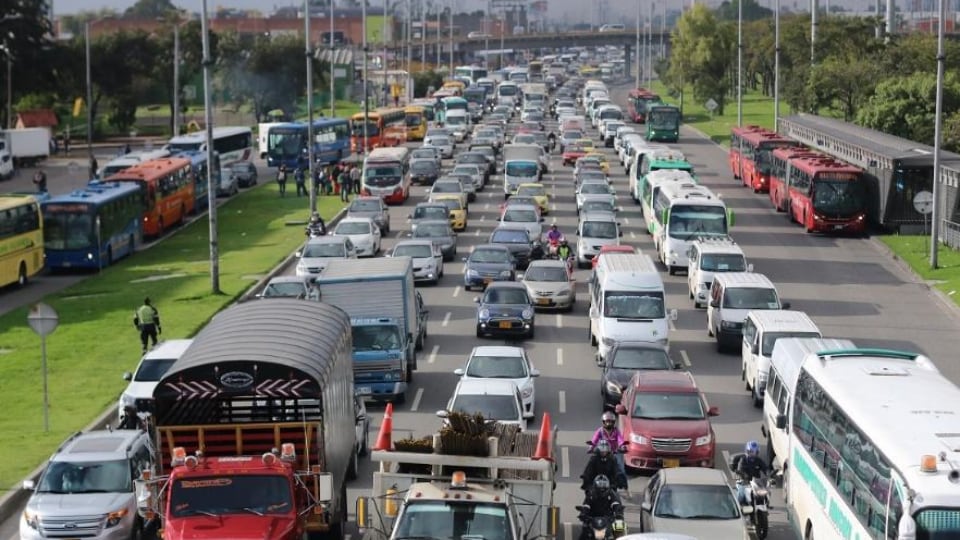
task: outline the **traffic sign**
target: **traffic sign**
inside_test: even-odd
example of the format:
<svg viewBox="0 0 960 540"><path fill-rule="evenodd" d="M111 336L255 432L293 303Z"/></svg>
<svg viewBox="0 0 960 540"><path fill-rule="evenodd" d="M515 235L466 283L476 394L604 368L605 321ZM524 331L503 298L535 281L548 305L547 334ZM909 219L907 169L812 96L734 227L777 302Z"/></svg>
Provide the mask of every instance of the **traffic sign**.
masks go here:
<svg viewBox="0 0 960 540"><path fill-rule="evenodd" d="M913 206L918 213L925 215L931 214L933 210L933 194L929 191L921 191L917 193L913 199Z"/></svg>
<svg viewBox="0 0 960 540"><path fill-rule="evenodd" d="M709 112L713 113L719 106L719 105L714 99L710 98L705 102L704 106Z"/></svg>
<svg viewBox="0 0 960 540"><path fill-rule="evenodd" d="M58 327L58 315L52 307L43 303L39 303L32 307L28 315L28 324L35 333L41 337L45 337L53 332Z"/></svg>

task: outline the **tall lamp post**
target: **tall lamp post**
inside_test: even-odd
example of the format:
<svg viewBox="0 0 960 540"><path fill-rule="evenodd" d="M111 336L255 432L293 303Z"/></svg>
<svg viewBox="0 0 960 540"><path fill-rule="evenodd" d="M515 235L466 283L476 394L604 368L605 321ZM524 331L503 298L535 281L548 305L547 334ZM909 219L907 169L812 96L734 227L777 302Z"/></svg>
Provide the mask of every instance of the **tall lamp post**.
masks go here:
<svg viewBox="0 0 960 540"><path fill-rule="evenodd" d="M451 0L449 5L448 28L448 41L450 49L449 52L449 66L448 77L452 77L454 73L454 51L453 28L453 13L454 5L452 0Z"/></svg>
<svg viewBox="0 0 960 540"><path fill-rule="evenodd" d="M207 145L207 163L214 163L213 134L213 122L211 82L211 70L213 63L210 52L210 44L207 0L202 0L202 12L201 16L202 32L204 102L205 112L205 128ZM209 237L211 289L213 294L221 294L219 279L219 256L216 197L211 195L208 199ZM213 167L207 167L208 192L212 195L216 193L217 186L215 185Z"/></svg>
<svg viewBox="0 0 960 540"><path fill-rule="evenodd" d="M311 24L311 16L309 0L304 0L304 16L306 76L306 103L308 115L308 128L307 149L308 171L309 178L308 185L312 186L314 177L314 136L313 127L314 115L313 92L313 80L314 72L313 68L314 52L312 47ZM312 214L317 208L317 191L311 187L308 192L309 198L309 209ZM330 35L331 43L333 38L332 31ZM331 65L333 59L331 54Z"/></svg>
<svg viewBox="0 0 960 540"><path fill-rule="evenodd" d="M85 63L86 97L87 101L86 114L87 133L86 136L87 142L88 158L92 169L93 158L92 141L92 124L93 120L92 113L92 86L91 63L90 34L90 23L88 20L84 25L85 53ZM91 176L95 175L95 171L91 171Z"/></svg>
<svg viewBox="0 0 960 540"><path fill-rule="evenodd" d="M743 0L737 0L738 12L737 43L737 118L738 126L742 126L743 122L743 113L742 109L743 69L742 63L743 59L743 37L742 33L743 23Z"/></svg>
<svg viewBox="0 0 960 540"><path fill-rule="evenodd" d="M363 140L361 153L366 153L368 146L368 125L369 105L368 68L368 54L369 52L367 38L367 28L366 1L361 1L362 17L362 56L363 54L362 64L363 108L364 112L363 125Z"/></svg>
<svg viewBox="0 0 960 540"><path fill-rule="evenodd" d="M330 2L330 18L329 39L331 55L330 56L330 68L329 72L330 78L329 84L330 98L330 117L332 118L336 116L335 95L335 54L334 43L335 21L334 16L335 2L332 0Z"/></svg>
<svg viewBox="0 0 960 540"><path fill-rule="evenodd" d="M936 269L938 265L939 227L940 213L939 202L941 175L942 108L943 100L945 61L944 37L945 31L945 0L938 0L938 32L937 57L937 80L935 114L934 168L933 189L933 199L931 219L931 230L930 263L931 268Z"/></svg>
<svg viewBox="0 0 960 540"><path fill-rule="evenodd" d="M780 109L779 88L780 66L780 0L775 0L775 41L774 90L774 124L775 132L779 130Z"/></svg>
<svg viewBox="0 0 960 540"><path fill-rule="evenodd" d="M641 0L637 0L636 27L636 42L635 49L636 65L635 88L640 88L641 84L642 61L641 58L641 12Z"/></svg>
<svg viewBox="0 0 960 540"><path fill-rule="evenodd" d="M7 43L4 41L2 49L6 58L6 119L8 129L13 129L12 99L12 54Z"/></svg>

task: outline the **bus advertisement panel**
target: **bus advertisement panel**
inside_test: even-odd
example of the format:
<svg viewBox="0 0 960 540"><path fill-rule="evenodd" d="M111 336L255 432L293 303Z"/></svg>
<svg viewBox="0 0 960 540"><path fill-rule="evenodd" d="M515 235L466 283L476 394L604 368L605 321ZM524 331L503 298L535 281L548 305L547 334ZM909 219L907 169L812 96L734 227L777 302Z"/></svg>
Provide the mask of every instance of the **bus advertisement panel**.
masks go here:
<svg viewBox="0 0 960 540"><path fill-rule="evenodd" d="M666 105L653 105L648 108L646 127L646 140L652 142L671 142L676 143L679 139L679 131L681 120L681 113L678 107Z"/></svg>
<svg viewBox="0 0 960 540"><path fill-rule="evenodd" d="M129 182L138 184L141 188L143 220L142 229L144 237L158 237L173 225L183 223L186 217L195 210L195 182L191 159L172 157L149 161L127 169L107 179L106 182L115 183Z"/></svg>
<svg viewBox="0 0 960 540"><path fill-rule="evenodd" d="M802 363L785 425L789 425L789 465L785 484L787 509L797 537L825 539L866 539L927 540L960 538L960 504L956 495L958 473L955 466L957 450L950 442L960 428L960 389L942 374L928 357L915 353L880 349L833 349L809 354Z"/></svg>
<svg viewBox="0 0 960 540"><path fill-rule="evenodd" d="M409 161L409 149L402 146L392 148L379 148L372 150L364 161L362 176L361 195L380 196L387 204L401 204L408 199L410 190Z"/></svg>
<svg viewBox="0 0 960 540"><path fill-rule="evenodd" d="M789 213L791 220L801 224L808 233L821 232L863 234L866 230L866 193L863 178L863 169L831 158L819 158L801 157L790 160L788 169Z"/></svg>
<svg viewBox="0 0 960 540"><path fill-rule="evenodd" d="M51 269L99 269L110 265L115 261L134 253L142 239L141 221L143 200L140 186L133 183L105 183L93 181L85 188L64 195L56 196L42 203L46 264Z"/></svg>
<svg viewBox="0 0 960 540"><path fill-rule="evenodd" d="M398 146L406 141L406 113L404 108L379 108L374 111L370 111L366 121L367 128L364 134L364 113L356 113L351 120L351 148L353 152L364 153L364 137L367 137L369 150L382 147Z"/></svg>
<svg viewBox="0 0 960 540"><path fill-rule="evenodd" d="M308 168L309 150L308 144L310 127L307 122L290 122L270 127L267 136L267 166L277 168L283 165L289 169ZM351 155L350 123L347 119L335 118L321 118L313 120L313 151L315 163L323 165L334 164Z"/></svg>
<svg viewBox="0 0 960 540"><path fill-rule="evenodd" d="M426 107L418 105L409 105L405 107L405 121L407 130L406 137L408 141L422 141L426 135L427 127Z"/></svg>
<svg viewBox="0 0 960 540"><path fill-rule="evenodd" d="M31 195L1 195L0 200L0 287L16 283L23 286L32 277L38 274L44 267L44 237L39 202Z"/></svg>
<svg viewBox="0 0 960 540"><path fill-rule="evenodd" d="M752 188L755 193L765 193L769 191L770 176L772 169L772 153L774 149L784 147L795 147L799 145L797 141L777 134L773 132L761 131L753 131L744 133L738 137L740 146L740 164L739 169L742 182L744 186Z"/></svg>
<svg viewBox="0 0 960 540"><path fill-rule="evenodd" d="M251 128L239 126L213 127L213 148L219 155L224 166L228 166L237 161L250 161L254 153L254 139ZM206 151L206 131L200 131L172 138L164 148L173 154L188 151Z"/></svg>
<svg viewBox="0 0 960 540"><path fill-rule="evenodd" d="M743 149L744 145L742 141L743 137L747 134L756 132L772 136L776 136L776 133L760 126L754 125L741 126L732 127L731 134L730 146L728 154L728 160L734 179L738 180L742 179Z"/></svg>

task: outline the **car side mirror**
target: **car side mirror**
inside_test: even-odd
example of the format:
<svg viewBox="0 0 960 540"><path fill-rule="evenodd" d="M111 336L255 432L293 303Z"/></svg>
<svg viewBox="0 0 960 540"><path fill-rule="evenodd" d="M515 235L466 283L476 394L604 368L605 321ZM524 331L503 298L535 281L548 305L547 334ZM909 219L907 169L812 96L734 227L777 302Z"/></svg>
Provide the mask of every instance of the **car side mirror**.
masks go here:
<svg viewBox="0 0 960 540"><path fill-rule="evenodd" d="M623 235L624 235L622 230L619 230L618 233L618 237L623 237Z"/></svg>
<svg viewBox="0 0 960 540"><path fill-rule="evenodd" d="M545 222L545 218L542 216L540 217L539 218L539 222L541 223Z"/></svg>
<svg viewBox="0 0 960 540"><path fill-rule="evenodd" d="M437 417L445 419L449 417L449 412L445 410L439 410L435 413Z"/></svg>
<svg viewBox="0 0 960 540"><path fill-rule="evenodd" d="M748 264L746 268L746 271L752 273L754 270L754 265L752 264Z"/></svg>
<svg viewBox="0 0 960 540"><path fill-rule="evenodd" d="M517 276L517 280L520 281L524 280L525 274L518 274Z"/></svg>
<svg viewBox="0 0 960 540"><path fill-rule="evenodd" d="M679 370L683 368L683 367L682 363L678 362L674 362L673 365L674 369Z"/></svg>
<svg viewBox="0 0 960 540"><path fill-rule="evenodd" d="M533 377L539 377L540 375L540 371L536 369L532 369L530 373L530 376Z"/></svg>
<svg viewBox="0 0 960 540"><path fill-rule="evenodd" d="M758 354L759 352L759 344L754 342L750 348L752 354Z"/></svg>
<svg viewBox="0 0 960 540"><path fill-rule="evenodd" d="M640 506L642 511L647 512L651 512L652 510L652 504L648 501L643 501Z"/></svg>
<svg viewBox="0 0 960 540"><path fill-rule="evenodd" d="M128 372L124 372L122 375L123 380L128 381L128 382L132 380L132 373Z"/></svg>
<svg viewBox="0 0 960 540"><path fill-rule="evenodd" d="M615 410L616 414L621 415L626 415L627 411L624 405L620 404L615 405Z"/></svg>
<svg viewBox="0 0 960 540"><path fill-rule="evenodd" d="M461 260L463 262L467 262L468 260L468 258L466 257L462 257Z"/></svg>
<svg viewBox="0 0 960 540"><path fill-rule="evenodd" d="M710 306L714 308L719 308L720 306L719 300L713 300L710 302Z"/></svg>
<svg viewBox="0 0 960 540"><path fill-rule="evenodd" d="M535 418L535 414L532 412L524 412L522 416L524 420L531 420Z"/></svg>
<svg viewBox="0 0 960 540"><path fill-rule="evenodd" d="M596 318L600 315L596 307L591 307L589 311L589 317L592 318Z"/></svg>
<svg viewBox="0 0 960 540"><path fill-rule="evenodd" d="M465 372L463 368L458 368L454 370L454 374L459 376L463 376Z"/></svg>
<svg viewBox="0 0 960 540"><path fill-rule="evenodd" d="M775 419L775 426L781 430L786 428L787 420L787 416L783 414L778 414Z"/></svg>
<svg viewBox="0 0 960 540"><path fill-rule="evenodd" d="M708 416L714 417L719 415L719 408L716 406L710 406L708 409Z"/></svg>
<svg viewBox="0 0 960 540"><path fill-rule="evenodd" d="M677 321L678 319L678 310L676 309L672 309L669 313L670 320L673 321Z"/></svg>
<svg viewBox="0 0 960 540"><path fill-rule="evenodd" d="M359 422L366 420L366 414L361 412L356 415L356 421Z"/></svg>
<svg viewBox="0 0 960 540"><path fill-rule="evenodd" d="M33 491L36 487L36 484L34 480L24 480L22 483L22 489L27 490Z"/></svg>
<svg viewBox="0 0 960 540"><path fill-rule="evenodd" d="M792 309L791 308L791 303L789 302L783 302L781 305L781 309L786 310Z"/></svg>
<svg viewBox="0 0 960 540"><path fill-rule="evenodd" d="M296 257L298 258L302 258L302 251L296 251L295 254Z"/></svg>
<svg viewBox="0 0 960 540"><path fill-rule="evenodd" d="M476 303L480 303L480 298L478 297L474 297L473 302Z"/></svg>
<svg viewBox="0 0 960 540"><path fill-rule="evenodd" d="M413 219L413 218L412 214L408 214L407 217L408 220Z"/></svg>

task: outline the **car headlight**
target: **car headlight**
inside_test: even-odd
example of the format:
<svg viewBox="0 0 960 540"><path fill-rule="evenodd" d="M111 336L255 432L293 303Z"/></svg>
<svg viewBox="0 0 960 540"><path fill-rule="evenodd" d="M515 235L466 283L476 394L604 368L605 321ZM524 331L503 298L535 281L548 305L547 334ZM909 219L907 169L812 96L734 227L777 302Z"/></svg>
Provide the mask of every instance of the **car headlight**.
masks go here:
<svg viewBox="0 0 960 540"><path fill-rule="evenodd" d="M622 390L621 386L617 383L613 381L606 381L605 387L608 393L615 394L622 394Z"/></svg>
<svg viewBox="0 0 960 540"><path fill-rule="evenodd" d="M706 445L712 442L712 435L708 433L706 435L699 437L695 440L695 446L701 446Z"/></svg>
<svg viewBox="0 0 960 540"><path fill-rule="evenodd" d="M479 310L478 314L478 318L479 318L483 320L488 319L490 315L490 311L486 308L483 308Z"/></svg>
<svg viewBox="0 0 960 540"><path fill-rule="evenodd" d="M522 318L525 319L532 319L534 315L534 312L532 308L524 308L524 309L521 313Z"/></svg>
<svg viewBox="0 0 960 540"><path fill-rule="evenodd" d="M30 511L25 509L23 513L23 518L26 524L31 528L35 530L39 529L39 514Z"/></svg>
<svg viewBox="0 0 960 540"><path fill-rule="evenodd" d="M106 528L110 528L115 526L119 524L122 520L128 513L128 509L121 509L121 510L108 514L105 526Z"/></svg>
<svg viewBox="0 0 960 540"><path fill-rule="evenodd" d="M572 294L572 290L568 288L566 288L561 290L556 294L559 296L568 296Z"/></svg>
<svg viewBox="0 0 960 540"><path fill-rule="evenodd" d="M499 277L504 279L508 279L512 278L512 271L510 270L504 270L499 273Z"/></svg>
<svg viewBox="0 0 960 540"><path fill-rule="evenodd" d="M120 403L122 407L133 406L135 403L135 398L129 394L123 393L120 398Z"/></svg>
<svg viewBox="0 0 960 540"><path fill-rule="evenodd" d="M641 435L635 433L631 433L629 438L630 442L639 445L643 445L647 443L647 439Z"/></svg>
<svg viewBox="0 0 960 540"><path fill-rule="evenodd" d="M529 398L533 395L534 391L534 388L531 384L530 386L523 387L525 388L521 391L521 397L525 399Z"/></svg>
<svg viewBox="0 0 960 540"><path fill-rule="evenodd" d="M721 321L721 328L728 329L738 329L739 327L739 323L731 321Z"/></svg>
<svg viewBox="0 0 960 540"><path fill-rule="evenodd" d="M475 278L479 276L479 275L476 270L470 269L469 268L466 272L466 276L471 278Z"/></svg>

